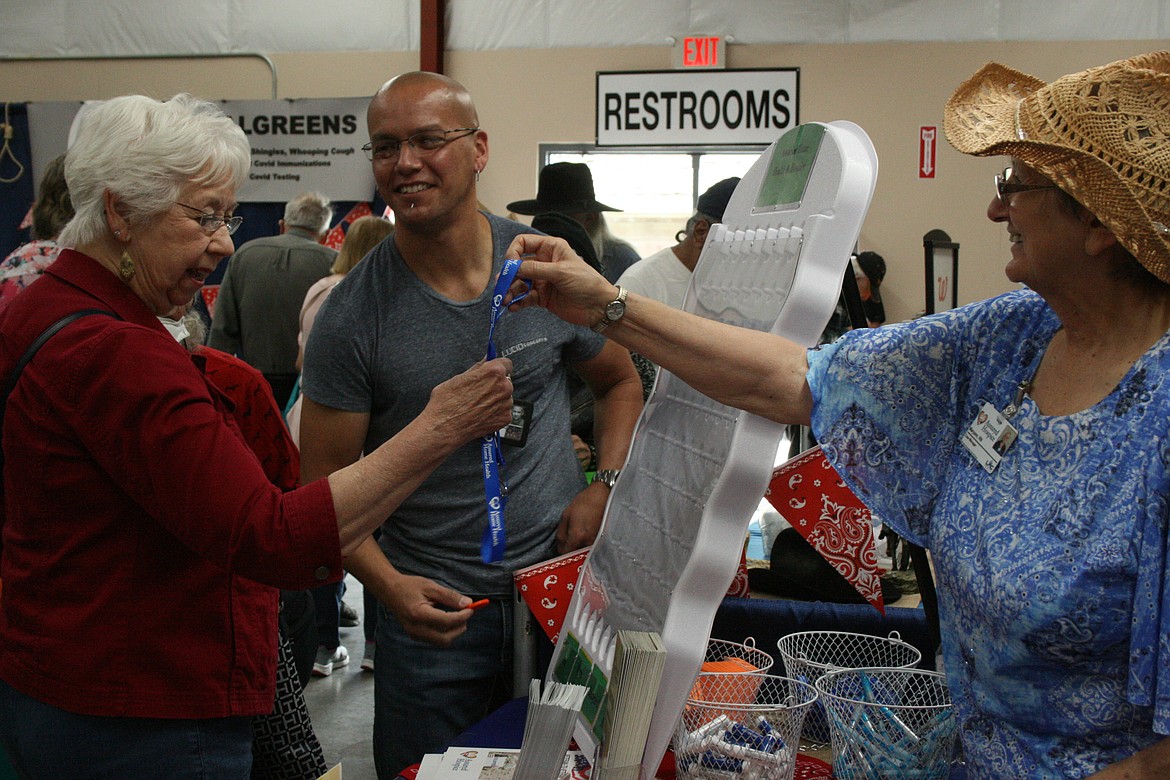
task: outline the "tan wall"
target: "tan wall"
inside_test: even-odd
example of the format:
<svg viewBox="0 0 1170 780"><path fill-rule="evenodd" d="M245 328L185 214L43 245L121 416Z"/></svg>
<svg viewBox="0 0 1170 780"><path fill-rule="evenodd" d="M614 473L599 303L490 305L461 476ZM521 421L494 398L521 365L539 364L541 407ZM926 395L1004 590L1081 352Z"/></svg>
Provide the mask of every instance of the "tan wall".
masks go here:
<svg viewBox="0 0 1170 780"><path fill-rule="evenodd" d="M988 222L984 214L992 193L991 177L1003 167L1003 159L978 159L961 156L941 141L935 179L917 178L918 127L941 124L941 108L952 90L986 60L997 60L1044 79L1165 46L1164 40L1108 42L924 43L832 45L727 46L730 68L800 67L801 121L851 120L867 130L877 150L881 168L875 196L861 234L860 247L880 252L890 265L884 295L890 320L905 319L924 308L922 235L939 227L961 244L958 292L961 304L1010 289L1001 271L1009 251L1003 227ZM470 88L491 143L491 161L480 182L480 199L498 212L509 201L534 195L540 142L592 142L595 71L668 69L671 50L665 46L603 49L517 50L447 53L445 70ZM224 58L36 63L0 61L0 101L82 100L139 91L163 98L181 90L216 99L265 99L273 96L273 74L264 58ZM390 75L417 67L417 53L408 52L272 54L277 98L369 95Z"/></svg>

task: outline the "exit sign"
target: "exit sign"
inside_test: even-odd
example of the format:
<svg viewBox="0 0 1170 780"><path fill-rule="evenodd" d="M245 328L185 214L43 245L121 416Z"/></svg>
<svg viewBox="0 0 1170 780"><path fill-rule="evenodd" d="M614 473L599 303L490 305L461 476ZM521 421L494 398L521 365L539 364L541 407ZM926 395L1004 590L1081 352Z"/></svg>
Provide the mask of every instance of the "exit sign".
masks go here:
<svg viewBox="0 0 1170 780"><path fill-rule="evenodd" d="M679 38L673 48L673 66L677 69L701 68L706 69L721 69L726 68L725 52L725 42L721 37L712 36L693 35Z"/></svg>

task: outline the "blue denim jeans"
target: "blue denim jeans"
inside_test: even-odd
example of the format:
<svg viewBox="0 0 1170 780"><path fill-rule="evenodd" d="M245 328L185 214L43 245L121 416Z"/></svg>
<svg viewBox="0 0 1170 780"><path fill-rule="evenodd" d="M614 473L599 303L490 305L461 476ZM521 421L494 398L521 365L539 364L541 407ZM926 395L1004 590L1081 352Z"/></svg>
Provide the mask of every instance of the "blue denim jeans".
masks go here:
<svg viewBox="0 0 1170 780"><path fill-rule="evenodd" d="M318 645L325 647L331 651L336 649L341 643L340 638L340 609L345 590L344 578L338 582L316 587L311 589L316 617Z"/></svg>
<svg viewBox="0 0 1170 780"><path fill-rule="evenodd" d="M252 763L252 717L196 719L176 719L109 717L76 714L47 705L20 692L0 679L0 740L18 777L42 778L101 779L163 778L189 780L248 780Z"/></svg>
<svg viewBox="0 0 1170 780"><path fill-rule="evenodd" d="M376 598L368 588L363 589L363 604L362 625L365 642L376 642L376 629L378 622L379 605Z"/></svg>
<svg viewBox="0 0 1170 780"><path fill-rule="evenodd" d="M393 614L380 605L376 636L375 703L373 750L379 780L392 780L403 769L420 761L425 753L443 752L458 735L512 698L513 633L512 628L513 605L510 599L493 599L490 605L475 612L468 625L468 630L448 648L440 648L409 638Z"/></svg>

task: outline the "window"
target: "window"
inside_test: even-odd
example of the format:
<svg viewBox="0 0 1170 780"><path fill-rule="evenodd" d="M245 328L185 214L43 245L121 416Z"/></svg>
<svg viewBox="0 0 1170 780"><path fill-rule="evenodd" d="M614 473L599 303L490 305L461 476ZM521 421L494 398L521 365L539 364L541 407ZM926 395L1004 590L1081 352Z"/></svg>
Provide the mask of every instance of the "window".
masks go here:
<svg viewBox="0 0 1170 780"><path fill-rule="evenodd" d="M633 245L641 256L645 257L675 243L675 236L693 213L699 195L718 181L733 176L743 176L764 150L739 147L724 149L711 148L629 149L609 148L601 149L587 145L541 144L541 166L557 162L576 162L588 164L592 174L597 200L622 211L605 213L605 219L612 233Z"/></svg>

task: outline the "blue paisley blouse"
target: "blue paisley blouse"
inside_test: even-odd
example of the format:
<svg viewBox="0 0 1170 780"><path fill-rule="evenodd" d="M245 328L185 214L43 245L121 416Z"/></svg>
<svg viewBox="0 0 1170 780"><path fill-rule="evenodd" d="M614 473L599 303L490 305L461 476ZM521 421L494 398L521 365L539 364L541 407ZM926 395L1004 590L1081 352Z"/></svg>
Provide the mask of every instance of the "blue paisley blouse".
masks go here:
<svg viewBox="0 0 1170 780"><path fill-rule="evenodd" d="M1060 322L1039 295L1025 289L913 322L848 333L832 345L810 350L808 380L814 399L813 430L834 465L858 495L894 530L931 550L938 585L943 659L960 724L969 778L1082 778L1146 747L1170 733L1170 590L1167 586L1167 501L1170 494L1170 338L1165 334L1132 368L1111 394L1095 406L1067 416L1044 416L1028 397L1011 421L1019 435L993 473L987 473L959 441L985 401L1002 411L1015 399L1020 382L1030 380Z"/></svg>

